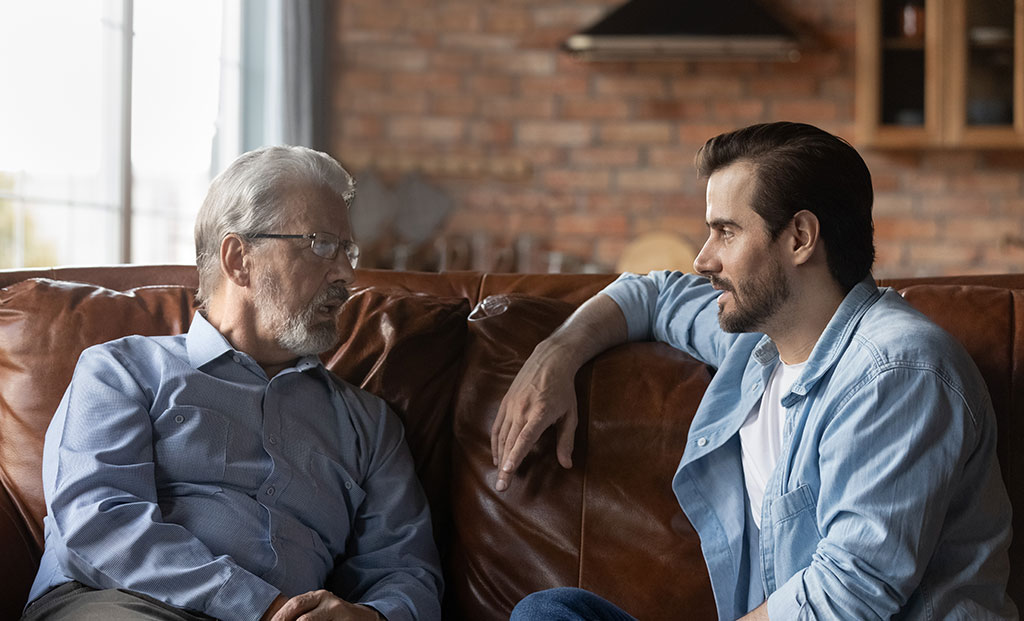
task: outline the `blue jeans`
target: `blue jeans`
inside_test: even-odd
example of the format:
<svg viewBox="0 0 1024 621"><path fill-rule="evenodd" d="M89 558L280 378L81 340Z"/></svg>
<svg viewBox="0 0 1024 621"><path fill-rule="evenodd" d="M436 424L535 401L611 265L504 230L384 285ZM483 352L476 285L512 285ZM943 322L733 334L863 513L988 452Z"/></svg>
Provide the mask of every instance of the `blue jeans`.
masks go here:
<svg viewBox="0 0 1024 621"><path fill-rule="evenodd" d="M636 621L636 619L606 600L588 591L579 588L559 587L530 594L517 604L511 614L510 621Z"/></svg>

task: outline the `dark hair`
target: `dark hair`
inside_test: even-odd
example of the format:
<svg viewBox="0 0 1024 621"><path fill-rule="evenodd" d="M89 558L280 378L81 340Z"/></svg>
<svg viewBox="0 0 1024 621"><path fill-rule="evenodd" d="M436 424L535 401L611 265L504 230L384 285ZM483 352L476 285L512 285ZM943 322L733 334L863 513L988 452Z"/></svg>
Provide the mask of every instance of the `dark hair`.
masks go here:
<svg viewBox="0 0 1024 621"><path fill-rule="evenodd" d="M698 173L703 179L737 161L751 162L757 177L752 208L765 222L768 233L774 240L798 211L807 210L818 218L825 247L828 267L833 277L847 292L868 275L874 260L872 209L873 195L870 173L864 161L852 146L844 140L811 125L791 122L777 122L750 126L711 138L697 153L695 161Z"/></svg>

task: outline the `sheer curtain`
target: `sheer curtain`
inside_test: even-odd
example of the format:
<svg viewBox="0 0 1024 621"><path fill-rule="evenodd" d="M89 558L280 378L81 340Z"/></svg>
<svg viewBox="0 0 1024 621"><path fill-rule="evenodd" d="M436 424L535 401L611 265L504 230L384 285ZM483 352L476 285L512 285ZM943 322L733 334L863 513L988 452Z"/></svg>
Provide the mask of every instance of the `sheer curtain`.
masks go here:
<svg viewBox="0 0 1024 621"><path fill-rule="evenodd" d="M243 150L271 144L301 145L324 150L327 143L326 113L328 96L326 42L329 14L326 0L248 0L243 7Z"/></svg>

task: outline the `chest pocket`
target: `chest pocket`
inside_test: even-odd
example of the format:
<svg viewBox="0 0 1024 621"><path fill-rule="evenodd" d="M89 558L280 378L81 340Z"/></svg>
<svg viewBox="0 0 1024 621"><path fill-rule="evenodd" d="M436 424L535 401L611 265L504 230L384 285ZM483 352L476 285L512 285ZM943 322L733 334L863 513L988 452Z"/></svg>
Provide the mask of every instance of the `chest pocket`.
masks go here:
<svg viewBox="0 0 1024 621"><path fill-rule="evenodd" d="M153 444L156 480L158 484L189 483L218 485L222 483L225 473L229 428L228 419L218 412L193 406L175 406L160 414L153 423Z"/></svg>
<svg viewBox="0 0 1024 621"><path fill-rule="evenodd" d="M810 565L813 555L821 538L817 523L816 501L810 486L804 484L794 490L788 492L773 500L770 508L773 532L773 552L775 560L776 583L780 585L800 569Z"/></svg>
<svg viewBox="0 0 1024 621"><path fill-rule="evenodd" d="M357 482L356 478L341 464L321 453L314 451L310 453L310 467L311 481L314 491L313 497L306 500L306 505L315 507L312 513L317 523L312 525L333 556L345 551L345 543L360 508L366 497L366 493Z"/></svg>

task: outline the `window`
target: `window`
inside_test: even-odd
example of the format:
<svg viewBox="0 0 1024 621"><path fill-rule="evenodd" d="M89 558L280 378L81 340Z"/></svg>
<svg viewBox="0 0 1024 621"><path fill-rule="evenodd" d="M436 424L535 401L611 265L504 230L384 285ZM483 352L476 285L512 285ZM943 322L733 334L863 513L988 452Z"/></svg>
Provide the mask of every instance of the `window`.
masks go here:
<svg viewBox="0 0 1024 621"><path fill-rule="evenodd" d="M133 2L129 0L39 0L0 4L0 56L5 89L0 108L0 268L74 264L145 263L188 263L194 260L192 224L213 173L221 169L240 152L240 0L177 0L173 2Z"/></svg>

